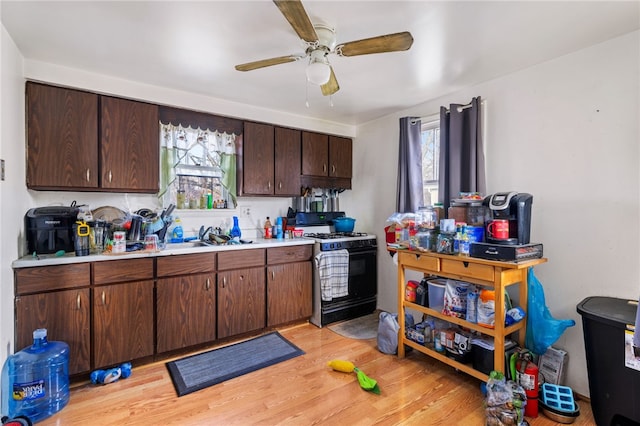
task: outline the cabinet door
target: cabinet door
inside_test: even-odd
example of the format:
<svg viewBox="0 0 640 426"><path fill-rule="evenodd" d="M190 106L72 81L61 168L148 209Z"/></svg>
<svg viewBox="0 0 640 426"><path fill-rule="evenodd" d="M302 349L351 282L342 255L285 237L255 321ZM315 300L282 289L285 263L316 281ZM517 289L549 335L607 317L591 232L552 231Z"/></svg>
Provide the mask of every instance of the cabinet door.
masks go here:
<svg viewBox="0 0 640 426"><path fill-rule="evenodd" d="M243 138L243 193L246 195L274 195L274 127L270 125L249 122L245 122Z"/></svg>
<svg viewBox="0 0 640 426"><path fill-rule="evenodd" d="M267 325L272 326L306 318L309 318L312 314L312 269L311 262L307 261L281 265L269 266L267 269Z"/></svg>
<svg viewBox="0 0 640 426"><path fill-rule="evenodd" d="M218 272L218 316L217 320L218 330L218 339L264 328L266 308L265 299L265 269L260 267Z"/></svg>
<svg viewBox="0 0 640 426"><path fill-rule="evenodd" d="M301 152L301 132L298 130L275 127L275 163L274 167L275 171L275 188L274 192L276 195L293 196L300 196Z"/></svg>
<svg viewBox="0 0 640 426"><path fill-rule="evenodd" d="M156 193L159 188L159 133L158 106L129 100L101 96L101 187L105 189L137 192Z"/></svg>
<svg viewBox="0 0 640 426"><path fill-rule="evenodd" d="M352 139L333 136L329 136L329 155L330 161L329 176L341 178L352 178Z"/></svg>
<svg viewBox="0 0 640 426"><path fill-rule="evenodd" d="M308 132L302 132L302 175L313 176L328 176L328 160L329 156L328 145L328 136L323 134Z"/></svg>
<svg viewBox="0 0 640 426"><path fill-rule="evenodd" d="M215 275L211 273L200 274L159 279L156 286L157 306L156 310L157 326L157 352L161 353L215 340L216 334L216 302Z"/></svg>
<svg viewBox="0 0 640 426"><path fill-rule="evenodd" d="M98 95L89 93L28 82L26 87L27 129L27 163L26 182L28 188L39 189L72 188L98 188Z"/></svg>
<svg viewBox="0 0 640 426"><path fill-rule="evenodd" d="M33 330L46 327L48 340L53 341L62 341L68 344L70 350L69 375L90 371L90 323L89 288L43 293L17 297L15 303L16 327L16 351L32 345L33 341Z"/></svg>
<svg viewBox="0 0 640 426"><path fill-rule="evenodd" d="M93 328L94 368L101 368L152 355L154 342L153 291L154 284L153 280L108 285L93 288Z"/></svg>

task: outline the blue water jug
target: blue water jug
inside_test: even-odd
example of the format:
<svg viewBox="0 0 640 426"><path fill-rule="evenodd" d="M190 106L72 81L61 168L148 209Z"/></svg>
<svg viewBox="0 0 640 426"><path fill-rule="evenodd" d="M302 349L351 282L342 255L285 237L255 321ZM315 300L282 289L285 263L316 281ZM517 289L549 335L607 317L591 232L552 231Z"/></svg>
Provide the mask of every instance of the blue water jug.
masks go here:
<svg viewBox="0 0 640 426"><path fill-rule="evenodd" d="M38 329L33 332L33 345L22 350L8 357L2 369L2 414L12 418L20 415L26 416L33 422L37 422L54 414L66 406L69 400L69 346L63 342L47 342L47 329Z"/></svg>

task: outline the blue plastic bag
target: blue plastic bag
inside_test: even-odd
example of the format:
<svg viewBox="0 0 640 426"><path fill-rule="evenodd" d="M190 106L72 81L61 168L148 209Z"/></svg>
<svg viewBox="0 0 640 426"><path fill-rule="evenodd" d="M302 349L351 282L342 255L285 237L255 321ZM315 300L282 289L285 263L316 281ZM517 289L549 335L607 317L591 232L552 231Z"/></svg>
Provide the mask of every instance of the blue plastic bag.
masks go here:
<svg viewBox="0 0 640 426"><path fill-rule="evenodd" d="M571 319L560 320L553 318L546 304L543 287L534 274L533 268L529 268L528 275L527 325L525 343L526 348L536 354L541 355L545 353L549 346L556 342L566 328L570 327L575 325L575 321Z"/></svg>

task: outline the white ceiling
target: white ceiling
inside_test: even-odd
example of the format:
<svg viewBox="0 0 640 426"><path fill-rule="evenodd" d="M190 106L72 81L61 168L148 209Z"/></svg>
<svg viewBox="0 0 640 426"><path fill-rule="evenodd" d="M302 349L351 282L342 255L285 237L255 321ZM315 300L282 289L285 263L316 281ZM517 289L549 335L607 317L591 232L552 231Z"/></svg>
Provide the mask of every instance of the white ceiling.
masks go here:
<svg viewBox="0 0 640 426"><path fill-rule="evenodd" d="M336 26L338 43L408 30L413 34L414 44L409 51L350 57L330 56L341 89L331 99L321 96L318 86L308 85L309 108L305 107L307 92L304 60L246 72L235 71L235 64L304 52L297 36L272 1L74 1L11 1L1 0L1 18L3 24L26 59L57 64L121 78L350 125L364 122L586 47L640 28L640 1L527 1L303 1L312 21L322 20Z"/></svg>

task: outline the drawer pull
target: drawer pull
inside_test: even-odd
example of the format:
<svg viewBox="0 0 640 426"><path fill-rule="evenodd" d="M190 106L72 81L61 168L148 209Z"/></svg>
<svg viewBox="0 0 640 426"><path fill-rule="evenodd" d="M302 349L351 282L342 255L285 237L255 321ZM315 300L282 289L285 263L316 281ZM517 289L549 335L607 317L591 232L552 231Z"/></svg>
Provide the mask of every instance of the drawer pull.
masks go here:
<svg viewBox="0 0 640 426"><path fill-rule="evenodd" d="M101 300L103 305L106 305L106 296L104 291L102 291L101 296Z"/></svg>
<svg viewBox="0 0 640 426"><path fill-rule="evenodd" d="M210 289L210 280L208 277L206 280L206 290L209 291Z"/></svg>
<svg viewBox="0 0 640 426"><path fill-rule="evenodd" d="M87 169L86 172L86 178L87 182L90 182L90 169Z"/></svg>
<svg viewBox="0 0 640 426"><path fill-rule="evenodd" d="M465 268L468 268L469 264L469 262L467 261L463 261L463 264Z"/></svg>
<svg viewBox="0 0 640 426"><path fill-rule="evenodd" d="M223 288L227 287L226 286L227 280L226 281L226 277L227 276L223 277L223 281L222 285L223 283Z"/></svg>
<svg viewBox="0 0 640 426"><path fill-rule="evenodd" d="M272 271L272 280L275 280L275 271Z"/></svg>
<svg viewBox="0 0 640 426"><path fill-rule="evenodd" d="M111 169L108 174L108 182L111 183L112 181L112 174Z"/></svg>

